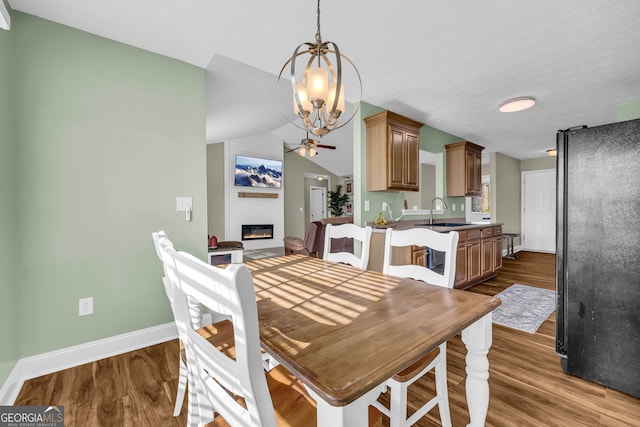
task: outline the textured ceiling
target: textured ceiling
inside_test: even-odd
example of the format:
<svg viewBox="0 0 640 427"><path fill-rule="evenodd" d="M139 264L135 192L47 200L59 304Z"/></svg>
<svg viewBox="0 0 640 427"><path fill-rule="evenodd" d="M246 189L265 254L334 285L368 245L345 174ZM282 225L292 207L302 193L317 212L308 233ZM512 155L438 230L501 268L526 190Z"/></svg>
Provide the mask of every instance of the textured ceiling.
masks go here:
<svg viewBox="0 0 640 427"><path fill-rule="evenodd" d="M640 0L497 0L448 2L359 0L321 0L323 39L334 41L357 65L363 80L363 99L483 146L486 153L498 152L520 159L540 157L555 143L555 131L578 125L594 126L616 121L616 104L640 99ZM284 121L274 101L275 76L296 45L315 38L315 0L297 0L224 2L207 0L162 0L150 1L110 0L10 0L11 8L207 68L207 137L209 142L270 131L292 145L305 135ZM340 146L335 152L322 151L316 160L334 173L347 176L351 171L351 131L347 126L322 142ZM538 102L532 109L518 113L499 113L497 108L505 99L525 95L534 96Z"/></svg>

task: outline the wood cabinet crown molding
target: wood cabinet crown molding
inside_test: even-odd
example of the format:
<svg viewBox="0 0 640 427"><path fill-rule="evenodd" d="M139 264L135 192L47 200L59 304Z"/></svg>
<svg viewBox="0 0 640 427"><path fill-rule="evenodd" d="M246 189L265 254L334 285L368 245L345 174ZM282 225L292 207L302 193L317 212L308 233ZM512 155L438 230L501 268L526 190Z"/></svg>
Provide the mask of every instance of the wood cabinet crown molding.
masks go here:
<svg viewBox="0 0 640 427"><path fill-rule="evenodd" d="M367 191L419 191L419 133L423 124L390 111L384 111L364 119L366 126L366 181Z"/></svg>

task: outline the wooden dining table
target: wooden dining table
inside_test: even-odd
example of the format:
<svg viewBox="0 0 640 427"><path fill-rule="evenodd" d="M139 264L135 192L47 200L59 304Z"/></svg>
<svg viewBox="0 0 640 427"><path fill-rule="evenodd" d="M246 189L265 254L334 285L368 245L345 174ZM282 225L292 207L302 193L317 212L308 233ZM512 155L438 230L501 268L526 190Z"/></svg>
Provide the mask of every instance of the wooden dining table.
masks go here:
<svg viewBox="0 0 640 427"><path fill-rule="evenodd" d="M486 418L489 396L487 355L492 341L491 312L501 304L497 298L441 287L301 255L291 255L245 262L254 279L257 300L261 343L265 350L301 380L317 403L318 427L363 427L367 425L368 406L385 390L385 381L460 332L466 348L466 394L471 426L483 426Z"/></svg>

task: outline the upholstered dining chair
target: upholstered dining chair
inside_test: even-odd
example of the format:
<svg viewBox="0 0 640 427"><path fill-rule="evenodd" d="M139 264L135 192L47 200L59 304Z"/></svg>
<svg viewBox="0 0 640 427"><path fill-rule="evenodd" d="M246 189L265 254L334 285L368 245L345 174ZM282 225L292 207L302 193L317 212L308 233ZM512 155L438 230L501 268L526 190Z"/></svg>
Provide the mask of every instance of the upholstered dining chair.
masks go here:
<svg viewBox="0 0 640 427"><path fill-rule="evenodd" d="M390 427L407 427L414 424L438 404L442 426L451 427L451 422L448 398L446 352L446 341L436 349L389 379L386 384L390 393L390 405L388 409L378 401L373 405L390 418ZM388 228L385 237L385 246L383 264L383 273L396 276L410 278L436 285L453 289L455 274L457 246L460 235L455 231L441 233L423 228L396 231ZM440 274L424 266L412 265L392 265L392 252L394 247L408 247L413 246L424 246L432 250L443 252L445 256L444 271ZM431 370L435 370L436 395L407 418L407 395L409 386Z"/></svg>
<svg viewBox="0 0 640 427"><path fill-rule="evenodd" d="M369 257L369 250L372 231L372 227L368 226L364 227L360 227L354 224L345 224L337 225L327 224L325 227L325 233L324 252L323 259L329 261L345 263L363 269L367 268ZM356 240L361 242L360 256L347 252L331 252L331 239L354 238L354 252L357 253L355 241Z"/></svg>
<svg viewBox="0 0 640 427"><path fill-rule="evenodd" d="M173 304L180 336L184 336L189 368L195 384L190 383L189 426L202 425L213 421L212 426L316 426L316 412L314 402L306 392L304 385L281 365L266 374L262 368L257 307L253 280L247 267L240 264L232 264L223 269L209 265L184 252L172 253L175 264L176 276ZM188 298L199 301L211 311L229 317L233 330L232 336L221 334L218 340L206 339L190 325ZM370 418L377 425L381 425L380 413L371 407Z"/></svg>

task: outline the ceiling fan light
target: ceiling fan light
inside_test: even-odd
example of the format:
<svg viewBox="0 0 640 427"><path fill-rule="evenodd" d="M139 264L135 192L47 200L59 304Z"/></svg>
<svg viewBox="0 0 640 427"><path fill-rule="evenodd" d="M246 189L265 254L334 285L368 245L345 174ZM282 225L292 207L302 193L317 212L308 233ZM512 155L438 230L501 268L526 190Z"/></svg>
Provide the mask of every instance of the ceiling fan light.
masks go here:
<svg viewBox="0 0 640 427"><path fill-rule="evenodd" d="M551 149L546 150L546 151L549 156L556 157L557 155L557 149L553 148Z"/></svg>
<svg viewBox="0 0 640 427"><path fill-rule="evenodd" d="M313 149L315 148L310 148L309 151L309 157L313 157L317 155L317 150Z"/></svg>
<svg viewBox="0 0 640 427"><path fill-rule="evenodd" d="M499 108L499 112L516 112L525 110L532 107L536 103L535 98L528 96L524 96L522 97L518 97L507 100L502 103Z"/></svg>

